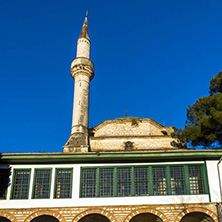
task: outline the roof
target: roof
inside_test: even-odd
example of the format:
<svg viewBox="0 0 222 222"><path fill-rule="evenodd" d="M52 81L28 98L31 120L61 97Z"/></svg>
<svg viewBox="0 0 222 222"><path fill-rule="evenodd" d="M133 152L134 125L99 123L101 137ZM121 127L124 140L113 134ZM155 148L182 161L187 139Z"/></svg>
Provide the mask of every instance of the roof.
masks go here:
<svg viewBox="0 0 222 222"><path fill-rule="evenodd" d="M86 16L83 24L81 32L79 38L85 38L89 40L91 38L89 38L88 23L87 16Z"/></svg>
<svg viewBox="0 0 222 222"><path fill-rule="evenodd" d="M51 163L55 164L70 163L132 163L147 162L151 162L182 161L219 160L222 155L222 150L189 150L185 152L184 151L148 152L124 152L126 153L118 152L100 152L78 153L61 153L63 152L55 153L4 153L0 154L0 164L36 164L34 163L43 164L47 164Z"/></svg>

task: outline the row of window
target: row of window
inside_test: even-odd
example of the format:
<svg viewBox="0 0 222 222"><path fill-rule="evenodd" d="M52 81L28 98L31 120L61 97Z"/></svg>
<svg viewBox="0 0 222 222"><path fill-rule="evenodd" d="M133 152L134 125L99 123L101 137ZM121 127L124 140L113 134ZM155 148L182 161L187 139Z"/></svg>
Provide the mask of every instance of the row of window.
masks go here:
<svg viewBox="0 0 222 222"><path fill-rule="evenodd" d="M206 177L202 165L178 165L176 166L147 166L125 167L112 167L90 168L82 168L81 177L82 184L81 191L81 197L120 197L127 196L170 195L202 194L207 193Z"/></svg>
<svg viewBox="0 0 222 222"><path fill-rule="evenodd" d="M177 165L163 166L148 166L100 167L82 167L81 172L80 197L113 197L136 196L176 195L197 194L203 194L207 193L207 182L204 169L204 165ZM11 199L28 199L29 195L30 185L31 169L14 169L12 182L11 195L10 194ZM32 194L32 199L45 199L50 198L51 176L51 169L35 169L34 176ZM72 198L72 180L73 168L62 168L60 169L56 169L55 180L54 198ZM5 199L7 188L9 184L9 169L0 169L0 199Z"/></svg>
<svg viewBox="0 0 222 222"><path fill-rule="evenodd" d="M28 199L29 193L30 183L31 169L15 169L13 174L13 178L11 195L11 199ZM41 199L50 198L51 176L51 169L35 169L34 178L32 198L35 199ZM55 188L54 198L71 198L72 175L72 170L73 169L70 168L56 169ZM4 187L6 188L0 190L0 198L5 200L6 196L6 192L8 183L9 173L7 175L5 172L4 182L5 180ZM2 176L2 171L1 169L0 174Z"/></svg>

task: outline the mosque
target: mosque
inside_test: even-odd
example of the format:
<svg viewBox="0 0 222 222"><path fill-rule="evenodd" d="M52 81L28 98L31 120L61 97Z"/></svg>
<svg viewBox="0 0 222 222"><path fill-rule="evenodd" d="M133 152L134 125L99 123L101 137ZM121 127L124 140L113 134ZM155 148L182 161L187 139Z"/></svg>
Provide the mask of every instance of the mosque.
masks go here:
<svg viewBox="0 0 222 222"><path fill-rule="evenodd" d="M222 155L222 150L201 150L189 149L170 135L174 132L174 127L166 127L149 118L126 117L106 120L93 128L88 128L89 104L89 94L90 82L94 77L94 65L90 58L90 43L87 16L86 17L77 44L77 52L76 57L71 64L71 75L75 81L74 90L73 113L71 133L63 148L63 152L51 153L0 153L0 222L217 222L221 220L221 185L220 178L222 170L220 164L220 159Z"/></svg>

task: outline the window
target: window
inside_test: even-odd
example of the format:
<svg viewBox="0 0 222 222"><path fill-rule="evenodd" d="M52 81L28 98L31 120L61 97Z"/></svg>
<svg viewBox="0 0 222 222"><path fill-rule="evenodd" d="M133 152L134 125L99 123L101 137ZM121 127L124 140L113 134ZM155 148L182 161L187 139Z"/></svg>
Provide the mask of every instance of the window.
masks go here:
<svg viewBox="0 0 222 222"><path fill-rule="evenodd" d="M202 167L200 166L188 166L189 177L190 191L191 194L203 194L204 192L204 185L203 174Z"/></svg>
<svg viewBox="0 0 222 222"><path fill-rule="evenodd" d="M82 197L96 197L96 182L97 184L96 177L96 169L94 168L90 169L83 169L82 172Z"/></svg>
<svg viewBox="0 0 222 222"><path fill-rule="evenodd" d="M127 141L126 143L125 141L125 150L132 150L133 148L133 143L131 141Z"/></svg>
<svg viewBox="0 0 222 222"><path fill-rule="evenodd" d="M153 194L156 195L166 195L167 193L167 186L166 171L166 167L153 167L152 174L153 172Z"/></svg>
<svg viewBox="0 0 222 222"><path fill-rule="evenodd" d="M34 191L33 198L38 199L49 198L50 196L50 191L51 173L51 169L37 169L35 170L34 187Z"/></svg>
<svg viewBox="0 0 222 222"><path fill-rule="evenodd" d="M72 176L72 169L56 169L56 179L55 198L71 198L71 194Z"/></svg>
<svg viewBox="0 0 222 222"><path fill-rule="evenodd" d="M170 174L171 180L170 178L171 184L171 191L172 195L180 195L185 194L185 178L184 167L182 166L173 166L171 167L170 168Z"/></svg>
<svg viewBox="0 0 222 222"><path fill-rule="evenodd" d="M7 190L9 183L9 177L10 169L0 169L0 199L6 199L6 196Z"/></svg>
<svg viewBox="0 0 222 222"><path fill-rule="evenodd" d="M156 166L158 165L144 166L127 166L121 167L117 166L107 167L87 168L83 167L81 170L81 197L118 197L129 196L174 195L204 194L208 192L207 189L206 178L204 169L204 165L187 165L164 165Z"/></svg>
<svg viewBox="0 0 222 222"><path fill-rule="evenodd" d="M99 187L99 196L102 197L110 197L114 196L113 188L114 176L114 169L110 168L101 168L99 171L99 180L100 178Z"/></svg>
<svg viewBox="0 0 222 222"><path fill-rule="evenodd" d="M140 196L149 195L148 179L149 175L148 172L148 168L146 167L147 168L141 167L138 167L134 168L134 182L135 186L134 184L135 190L135 196Z"/></svg>
<svg viewBox="0 0 222 222"><path fill-rule="evenodd" d="M127 167L129 168L117 168L117 196L131 196L131 168Z"/></svg>
<svg viewBox="0 0 222 222"><path fill-rule="evenodd" d="M13 180L12 197L12 199L28 199L29 190L30 174L30 169L15 169L14 171Z"/></svg>

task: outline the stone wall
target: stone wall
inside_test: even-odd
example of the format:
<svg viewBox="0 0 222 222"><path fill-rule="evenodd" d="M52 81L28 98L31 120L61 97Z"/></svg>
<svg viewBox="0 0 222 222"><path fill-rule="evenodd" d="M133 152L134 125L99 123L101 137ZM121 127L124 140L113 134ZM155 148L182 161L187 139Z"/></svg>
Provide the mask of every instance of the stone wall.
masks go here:
<svg viewBox="0 0 222 222"><path fill-rule="evenodd" d="M94 137L118 136L160 136L165 134L163 133L170 135L173 131L173 127L165 127L153 120L149 118L124 117L112 120L107 120L100 124L94 128Z"/></svg>
<svg viewBox="0 0 222 222"><path fill-rule="evenodd" d="M141 213L150 213L155 215L161 218L165 222L180 222L183 217L187 214L193 212L200 212L204 213L212 218L216 222L218 222L217 215L216 203L208 203L206 204L188 204L166 205L154 205L132 206L105 206L96 208L96 207L91 208L89 207L78 207L73 208L69 207L57 208L52 208L14 209L0 210L0 216L7 218L12 222L30 222L32 219L42 215L48 215L52 216L56 218L61 222L78 222L82 218L87 215L92 214L99 214L103 215L108 218L112 222L128 222L135 216Z"/></svg>
<svg viewBox="0 0 222 222"><path fill-rule="evenodd" d="M118 137L102 138L90 137L90 143L91 151L124 151L125 149L125 144L128 140L129 141L131 142L133 146L132 151L152 150L152 151L156 150L157 151L164 150L162 151L167 150L177 149L171 145L171 143L174 139L168 136L163 136L155 137L149 136L151 137Z"/></svg>

